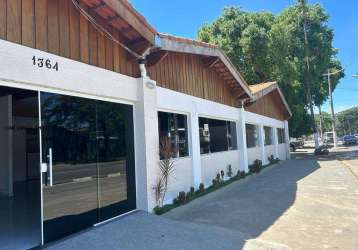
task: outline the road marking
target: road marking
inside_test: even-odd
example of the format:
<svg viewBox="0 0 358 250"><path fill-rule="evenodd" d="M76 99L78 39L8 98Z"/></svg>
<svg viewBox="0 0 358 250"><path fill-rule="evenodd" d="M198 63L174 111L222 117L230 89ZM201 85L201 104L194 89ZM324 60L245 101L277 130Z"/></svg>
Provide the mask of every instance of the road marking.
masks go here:
<svg viewBox="0 0 358 250"><path fill-rule="evenodd" d="M94 178L90 177L82 177L84 178L79 178L73 179L73 182L83 182L90 181Z"/></svg>
<svg viewBox="0 0 358 250"><path fill-rule="evenodd" d="M351 164L344 160L340 159L338 160L343 163L350 171L354 177L358 180L358 174L355 173L355 170L354 172L352 168L354 167L351 165Z"/></svg>

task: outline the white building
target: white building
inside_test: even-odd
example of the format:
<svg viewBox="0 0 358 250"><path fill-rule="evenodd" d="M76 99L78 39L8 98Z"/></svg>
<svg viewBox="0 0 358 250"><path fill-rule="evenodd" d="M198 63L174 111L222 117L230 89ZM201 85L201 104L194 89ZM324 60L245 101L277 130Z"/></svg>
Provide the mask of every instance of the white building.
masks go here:
<svg viewBox="0 0 358 250"><path fill-rule="evenodd" d="M167 136L177 148L174 175L170 180L166 203L170 202L181 191L188 191L193 186L196 190L201 182L208 186L217 173L231 165L233 172L248 171L248 166L258 159L266 164L271 155L282 160L289 159L288 122L291 112L277 84L271 83L248 85L223 52L214 45L157 33L126 0L111 1L105 0L65 1L0 1L0 186L1 228L4 233L0 239L0 245L9 248L29 248L41 245L137 209L151 211L156 205L153 188L158 177L159 151L160 137ZM157 36L161 42L154 42Z"/></svg>

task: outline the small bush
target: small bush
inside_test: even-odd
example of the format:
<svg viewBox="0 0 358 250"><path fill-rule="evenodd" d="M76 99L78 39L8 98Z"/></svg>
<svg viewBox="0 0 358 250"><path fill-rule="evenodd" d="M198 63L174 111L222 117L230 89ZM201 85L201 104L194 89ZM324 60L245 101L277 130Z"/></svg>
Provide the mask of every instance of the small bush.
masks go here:
<svg viewBox="0 0 358 250"><path fill-rule="evenodd" d="M221 177L221 179L224 179L225 174L224 170L222 170L220 171Z"/></svg>
<svg viewBox="0 0 358 250"><path fill-rule="evenodd" d="M195 193L195 189L196 188L192 187L191 186L190 191L191 196L193 196Z"/></svg>
<svg viewBox="0 0 358 250"><path fill-rule="evenodd" d="M186 200L186 193L184 191L180 191L182 192L179 192L177 199L179 204L185 204Z"/></svg>
<svg viewBox="0 0 358 250"><path fill-rule="evenodd" d="M199 192L201 193L205 192L205 187L203 183L200 183L199 188Z"/></svg>
<svg viewBox="0 0 358 250"><path fill-rule="evenodd" d="M227 175L230 179L233 175L233 173L231 164L228 165Z"/></svg>
<svg viewBox="0 0 358 250"><path fill-rule="evenodd" d="M262 161L257 159L256 159L253 164L249 166L250 172L253 173L259 173L261 171L262 167Z"/></svg>
<svg viewBox="0 0 358 250"><path fill-rule="evenodd" d="M241 178L245 178L246 176L246 175L245 171L241 171L239 177Z"/></svg>
<svg viewBox="0 0 358 250"><path fill-rule="evenodd" d="M216 182L219 184L221 181L221 175L218 173L216 177Z"/></svg>
<svg viewBox="0 0 358 250"><path fill-rule="evenodd" d="M217 177L216 179L213 179L212 182L212 186L214 186L214 187L218 185L219 181L218 183Z"/></svg>
<svg viewBox="0 0 358 250"><path fill-rule="evenodd" d="M192 197L192 196L190 192L188 192L186 193L185 202L186 202L190 201Z"/></svg>
<svg viewBox="0 0 358 250"><path fill-rule="evenodd" d="M178 198L174 198L173 200L173 204L176 205L180 204L179 203Z"/></svg>

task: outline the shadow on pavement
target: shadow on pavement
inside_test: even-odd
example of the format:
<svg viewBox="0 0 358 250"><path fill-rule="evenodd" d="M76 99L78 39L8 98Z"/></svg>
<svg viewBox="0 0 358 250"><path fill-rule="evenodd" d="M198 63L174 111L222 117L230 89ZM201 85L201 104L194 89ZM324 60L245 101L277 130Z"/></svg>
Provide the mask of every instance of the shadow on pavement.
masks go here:
<svg viewBox="0 0 358 250"><path fill-rule="evenodd" d="M272 226L278 218L282 216L285 212L295 201L297 188L297 182L319 169L319 165L313 155L298 152L293 155L293 159L283 162L276 166L268 169L262 173L232 184L220 190L177 209L173 210L164 216L171 219L209 225L218 226L243 233L255 238Z"/></svg>

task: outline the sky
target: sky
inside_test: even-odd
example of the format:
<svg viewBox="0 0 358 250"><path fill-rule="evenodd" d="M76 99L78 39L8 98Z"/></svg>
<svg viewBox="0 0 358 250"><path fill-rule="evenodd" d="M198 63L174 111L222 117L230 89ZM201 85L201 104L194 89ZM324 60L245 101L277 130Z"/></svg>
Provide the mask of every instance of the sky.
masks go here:
<svg viewBox="0 0 358 250"><path fill-rule="evenodd" d="M205 23L210 23L220 16L222 9L226 6L240 6L247 11L269 11L276 14L295 2L295 0L168 0L158 0L154 1L146 0L130 0L134 6L159 32L168 33L179 36L191 38L196 38L198 29ZM354 106L358 106L358 78L352 78L353 73L358 75L358 0L309 0L308 3L320 3L326 10L330 16L329 27L333 28L335 34L333 46L339 49L338 57L345 69L346 77L342 79L333 94L335 111L338 112ZM330 112L330 106L328 101L323 105L322 110Z"/></svg>

